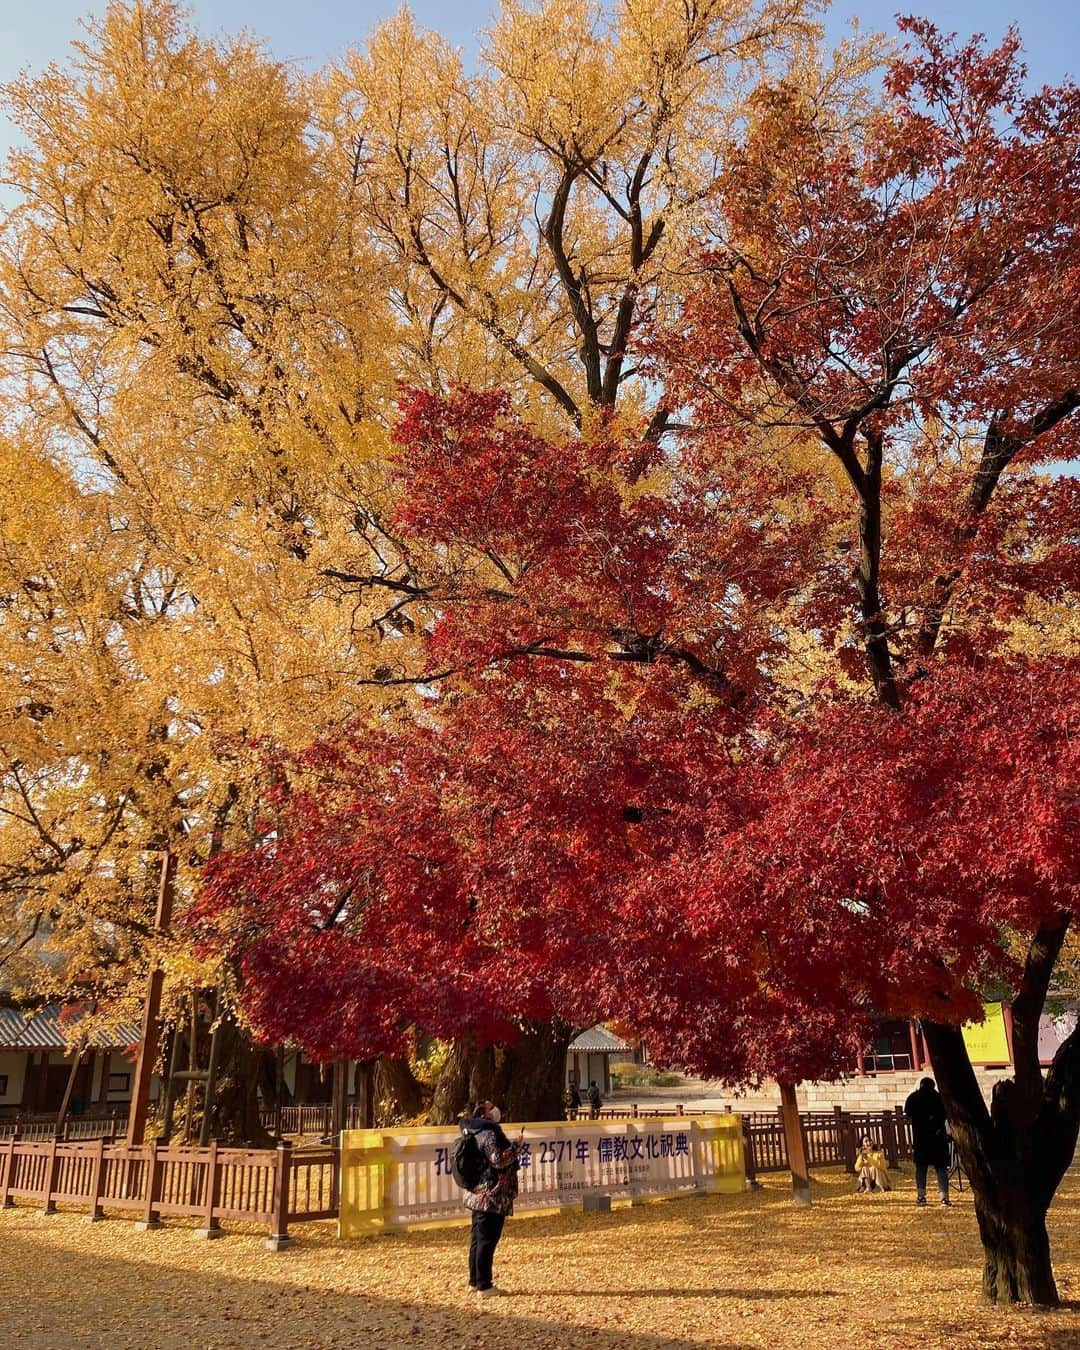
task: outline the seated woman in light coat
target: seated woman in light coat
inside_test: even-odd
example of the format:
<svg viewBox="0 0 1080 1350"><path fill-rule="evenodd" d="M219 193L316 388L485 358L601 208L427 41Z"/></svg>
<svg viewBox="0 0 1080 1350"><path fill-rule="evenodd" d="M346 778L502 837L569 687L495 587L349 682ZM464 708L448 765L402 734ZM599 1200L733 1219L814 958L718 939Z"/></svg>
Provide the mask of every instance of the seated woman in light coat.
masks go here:
<svg viewBox="0 0 1080 1350"><path fill-rule="evenodd" d="M860 1192L885 1192L892 1189L888 1177L887 1162L883 1152L875 1147L869 1137L864 1137L855 1164L857 1181L856 1190Z"/></svg>

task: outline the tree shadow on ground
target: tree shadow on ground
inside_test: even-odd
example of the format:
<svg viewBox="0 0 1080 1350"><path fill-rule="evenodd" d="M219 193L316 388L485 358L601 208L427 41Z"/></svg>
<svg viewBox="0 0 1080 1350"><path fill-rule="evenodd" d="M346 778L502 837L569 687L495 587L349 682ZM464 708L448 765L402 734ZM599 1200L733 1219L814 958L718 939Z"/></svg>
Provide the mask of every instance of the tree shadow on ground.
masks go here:
<svg viewBox="0 0 1080 1350"><path fill-rule="evenodd" d="M362 1347L366 1350L396 1350L404 1346L435 1350L453 1346L538 1348L565 1344L579 1329L543 1317L514 1315L512 1297L479 1305L464 1291L460 1308L420 1304L391 1298L274 1283L272 1277L254 1279L154 1262L152 1252L130 1260L76 1252L22 1239L8 1228L0 1271L0 1343L26 1350L145 1350L186 1350L199 1345L229 1350L233 1347ZM588 1345L602 1350L679 1350L693 1343L683 1338L593 1327L588 1330ZM13 1286L14 1271L33 1271L34 1284ZM722 1350L749 1350L745 1340L716 1340Z"/></svg>

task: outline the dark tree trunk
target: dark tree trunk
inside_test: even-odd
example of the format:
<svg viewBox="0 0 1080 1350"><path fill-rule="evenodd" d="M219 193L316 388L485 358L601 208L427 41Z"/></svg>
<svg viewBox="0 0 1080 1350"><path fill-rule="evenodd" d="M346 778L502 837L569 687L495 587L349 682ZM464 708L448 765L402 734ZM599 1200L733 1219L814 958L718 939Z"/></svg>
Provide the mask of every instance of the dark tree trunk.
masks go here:
<svg viewBox="0 0 1080 1350"><path fill-rule="evenodd" d="M472 1089L473 1077L479 1054L471 1038L466 1037L452 1044L446 1059L435 1081L433 1097L429 1110L429 1118L432 1124L451 1124L460 1116L471 1098L475 1100L477 1094Z"/></svg>
<svg viewBox="0 0 1080 1350"><path fill-rule="evenodd" d="M358 1127L364 1129L374 1129L376 1124L376 1094L375 1085L377 1062L374 1058L357 1063L355 1074L355 1098L358 1110Z"/></svg>
<svg viewBox="0 0 1080 1350"><path fill-rule="evenodd" d="M375 1062L374 1092L379 1116L399 1120L412 1120L421 1114L424 1108L424 1095L422 1086L416 1078L408 1061L404 1057L382 1056Z"/></svg>
<svg viewBox="0 0 1080 1350"><path fill-rule="evenodd" d="M455 1042L437 1081L429 1115L433 1124L453 1123L473 1100L489 1099L498 1103L507 1120L520 1121L562 1119L567 1048L574 1032L563 1022L526 1023L518 1040L508 1046L494 1046L478 1050L470 1038Z"/></svg>
<svg viewBox="0 0 1080 1350"><path fill-rule="evenodd" d="M265 1098L272 1100L274 1079L273 1053L254 1045L249 1035L226 1014L221 1031L220 1063L214 1100L210 1105L212 1137L226 1143L259 1147L273 1147L275 1138L260 1122L259 1087L263 1087Z"/></svg>
<svg viewBox="0 0 1080 1350"><path fill-rule="evenodd" d="M1031 1033L1043 1006L1050 971L1040 972L1039 963L1053 965L1067 921L1048 951L1036 936L1021 992L1013 1006L1014 1024L1021 1022L1021 1035L1013 1038L1017 1077L997 1084L989 1110L981 1093L959 1028L924 1020L923 1028L935 1074L963 1166L971 1184L984 1254L983 1290L994 1303L1024 1302L1042 1306L1057 1306L1059 1299L1053 1274L1046 1216L1057 1188L1074 1155L1080 1123L1080 1027L1060 1047L1044 1080L1037 1063L1037 1037Z"/></svg>
<svg viewBox="0 0 1080 1350"><path fill-rule="evenodd" d="M559 1120L563 1118L567 1048L573 1035L572 1029L563 1022L554 1021L543 1023L528 1023L518 1041L496 1054L497 1066L495 1092L491 1098L498 1101L506 1118L513 1121Z"/></svg>

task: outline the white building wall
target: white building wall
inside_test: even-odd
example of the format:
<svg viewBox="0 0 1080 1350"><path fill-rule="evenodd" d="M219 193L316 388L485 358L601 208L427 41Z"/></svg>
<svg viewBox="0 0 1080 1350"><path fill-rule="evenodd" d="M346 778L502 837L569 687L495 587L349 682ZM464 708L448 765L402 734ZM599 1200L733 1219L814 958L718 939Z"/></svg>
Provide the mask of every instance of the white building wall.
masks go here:
<svg viewBox="0 0 1080 1350"><path fill-rule="evenodd" d="M0 1051L0 1079L7 1078L7 1090L0 1095L0 1106L17 1106L22 1102L27 1055L22 1053Z"/></svg>

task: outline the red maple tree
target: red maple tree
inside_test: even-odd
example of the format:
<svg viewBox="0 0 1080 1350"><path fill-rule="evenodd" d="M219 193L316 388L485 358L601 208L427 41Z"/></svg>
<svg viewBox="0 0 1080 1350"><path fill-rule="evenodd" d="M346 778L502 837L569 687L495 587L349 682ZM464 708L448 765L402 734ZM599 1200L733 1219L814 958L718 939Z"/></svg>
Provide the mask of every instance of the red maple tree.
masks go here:
<svg viewBox="0 0 1080 1350"><path fill-rule="evenodd" d="M425 636L423 669L385 667L377 677L422 687L426 711L404 727L353 728L277 769L291 783L259 845L217 860L197 920L237 955L255 1028L322 1053L365 1055L400 1046L413 1028L498 1039L519 1019L615 1017L647 1034L658 1055L734 1082L835 1076L846 1067L876 1014L919 1015L975 1196L992 1298L1056 1302L1044 1215L1075 1147L1080 1109L1080 1042L1070 1036L1044 1081L1036 1053L1038 1017L1080 890L1077 659L1051 638L1040 651L1018 639L1020 619L1065 613L1075 597L1079 496L1075 480L1043 469L1073 454L1080 379L1077 351L1077 92L1071 86L1025 98L1014 39L996 51L944 42L929 25L907 24L915 47L891 68L885 109L854 127L830 125L804 92L782 86L762 91L745 135L727 148L697 292L674 330L653 335L653 357L682 437L661 444L592 437L552 444L516 419L502 394L415 395L400 428L400 555L382 571L351 578L397 592ZM958 1029L993 980L1013 989L1016 1081L986 1109ZM1026 963L1011 960L1006 931L1031 939Z"/></svg>

